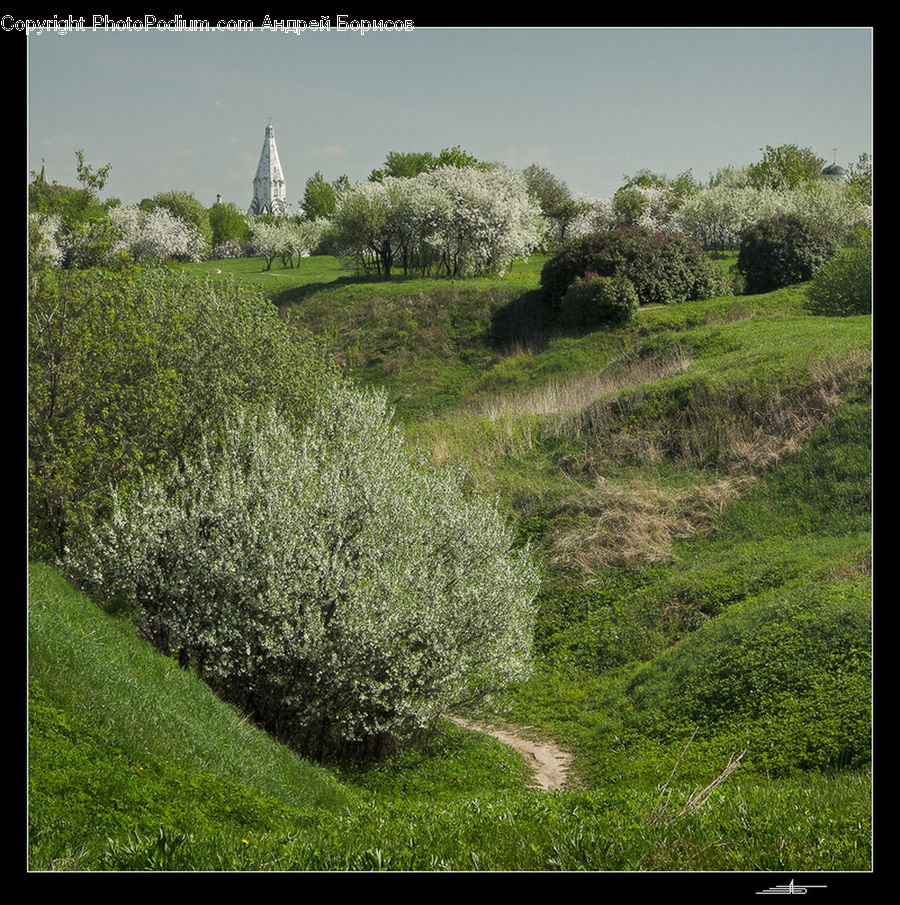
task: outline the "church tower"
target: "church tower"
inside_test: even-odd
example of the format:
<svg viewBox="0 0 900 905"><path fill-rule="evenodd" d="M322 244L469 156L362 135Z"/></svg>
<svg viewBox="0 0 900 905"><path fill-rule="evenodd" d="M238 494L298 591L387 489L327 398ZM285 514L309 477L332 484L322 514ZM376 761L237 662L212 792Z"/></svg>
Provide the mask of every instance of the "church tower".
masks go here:
<svg viewBox="0 0 900 905"><path fill-rule="evenodd" d="M268 214L284 215L288 213L286 194L285 181L278 155L274 135L274 128L270 122L266 128L265 137L255 177L253 181L253 199L247 214L254 215Z"/></svg>

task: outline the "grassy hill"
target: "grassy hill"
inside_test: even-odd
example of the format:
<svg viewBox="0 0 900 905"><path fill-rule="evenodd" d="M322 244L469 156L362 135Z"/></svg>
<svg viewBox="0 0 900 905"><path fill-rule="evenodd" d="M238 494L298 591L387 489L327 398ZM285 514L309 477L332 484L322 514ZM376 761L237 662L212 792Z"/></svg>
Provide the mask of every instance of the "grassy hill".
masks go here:
<svg viewBox="0 0 900 905"><path fill-rule="evenodd" d="M496 492L522 536L538 545L544 572L533 679L510 692L503 717L550 735L575 753L576 785L550 795L530 789L522 760L499 743L446 724L428 748L362 771L309 765L271 741L174 664L140 642L124 622L99 610L48 566L33 564L30 576L30 856L32 869L868 870L871 866L871 468L870 317L828 318L806 314L804 286L641 311L627 328L579 335L558 331L539 301L537 258L494 280L354 280L327 258L311 258L295 269L263 271L259 261L211 262L191 267L216 279L244 279L263 286L291 325L330 337L334 354L360 380L386 386L409 438L438 461L463 461L476 482Z"/></svg>

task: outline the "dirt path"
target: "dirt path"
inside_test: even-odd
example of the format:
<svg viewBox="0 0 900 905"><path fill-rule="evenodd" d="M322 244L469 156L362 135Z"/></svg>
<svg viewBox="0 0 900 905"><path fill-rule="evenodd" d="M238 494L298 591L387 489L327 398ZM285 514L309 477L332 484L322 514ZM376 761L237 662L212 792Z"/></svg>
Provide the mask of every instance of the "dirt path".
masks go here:
<svg viewBox="0 0 900 905"><path fill-rule="evenodd" d="M571 755L556 746L552 742L540 741L526 737L524 727L513 727L499 728L482 724L456 717L450 717L457 725L470 730L482 732L496 738L520 752L530 765L537 786L545 791L561 788L565 785L568 769L572 760Z"/></svg>

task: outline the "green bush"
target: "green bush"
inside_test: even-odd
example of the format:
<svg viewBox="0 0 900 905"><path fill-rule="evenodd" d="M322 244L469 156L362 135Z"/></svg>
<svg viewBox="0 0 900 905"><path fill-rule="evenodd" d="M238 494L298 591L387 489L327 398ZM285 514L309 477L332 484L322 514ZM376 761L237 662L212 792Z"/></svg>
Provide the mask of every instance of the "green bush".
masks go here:
<svg viewBox="0 0 900 905"><path fill-rule="evenodd" d="M165 270L147 271L131 268L117 272L97 271L41 272L29 297L29 526L32 558L53 560L68 542L108 509L111 484L124 486L183 454L236 400L248 404L275 402L284 415L303 420L328 367L312 345L299 344L274 307L257 292L234 284L218 284Z"/></svg>
<svg viewBox="0 0 900 905"><path fill-rule="evenodd" d="M637 292L629 279L623 276L606 277L591 273L581 277L577 277L567 289L560 306L560 321L567 326L588 327L603 325L620 325L628 322L635 315L639 304Z"/></svg>
<svg viewBox="0 0 900 905"><path fill-rule="evenodd" d="M591 273L607 277L619 276L628 278L635 287L640 305L675 303L730 294L729 282L723 273L698 245L680 236L658 233L636 226L621 226L614 229L589 235L567 244L543 266L541 284L546 301L558 308L568 288L575 279Z"/></svg>
<svg viewBox="0 0 900 905"><path fill-rule="evenodd" d="M869 314L872 308L872 255L870 246L866 245L843 249L816 271L807 292L810 311L815 314L837 316Z"/></svg>
<svg viewBox="0 0 900 905"><path fill-rule="evenodd" d="M790 215L778 215L755 223L743 232L736 268L744 275L744 290L746 294L757 294L771 291L791 284L810 280L816 270L830 258L834 251L833 244L820 230L801 218Z"/></svg>

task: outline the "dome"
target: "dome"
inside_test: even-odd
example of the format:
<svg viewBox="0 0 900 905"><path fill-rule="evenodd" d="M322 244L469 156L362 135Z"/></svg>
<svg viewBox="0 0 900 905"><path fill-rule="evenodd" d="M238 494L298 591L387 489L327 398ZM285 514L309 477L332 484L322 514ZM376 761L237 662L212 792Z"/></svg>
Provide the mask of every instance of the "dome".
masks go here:
<svg viewBox="0 0 900 905"><path fill-rule="evenodd" d="M822 176L828 179L835 180L844 180L849 179L849 173L843 168L835 163L823 169Z"/></svg>

